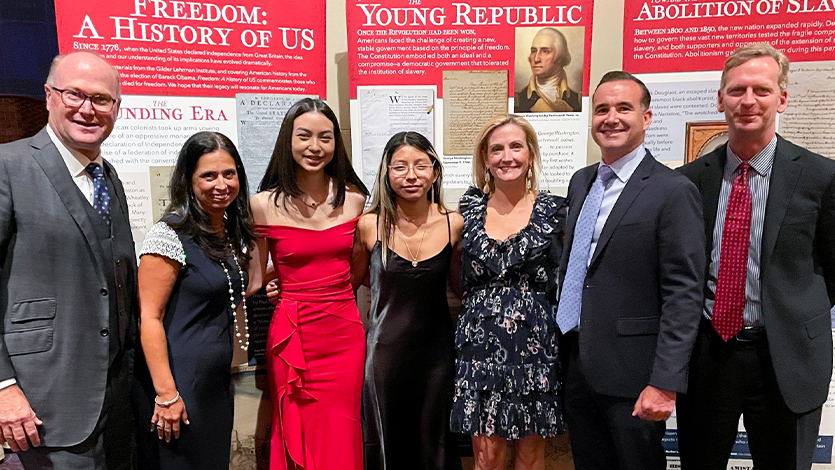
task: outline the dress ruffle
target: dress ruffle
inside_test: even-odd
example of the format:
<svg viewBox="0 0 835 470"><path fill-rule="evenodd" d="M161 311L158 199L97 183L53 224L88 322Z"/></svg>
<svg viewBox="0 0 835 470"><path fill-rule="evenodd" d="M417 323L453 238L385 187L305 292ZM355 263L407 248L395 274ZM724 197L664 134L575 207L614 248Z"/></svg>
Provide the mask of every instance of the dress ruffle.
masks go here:
<svg viewBox="0 0 835 470"><path fill-rule="evenodd" d="M558 227L557 213L561 207L563 199L546 192L539 192L533 207L530 223L514 235L501 241L490 238L485 229L486 207L489 197L477 188L471 186L460 199L459 209L464 219L462 250L483 254L486 266L499 275L503 275L509 270L527 260L532 252L548 245L550 236Z"/></svg>
<svg viewBox="0 0 835 470"><path fill-rule="evenodd" d="M558 392L562 387L558 379L559 367L554 364L546 363L518 364L509 365L472 361L468 362L456 361L456 388L460 390L482 391L528 395L545 392Z"/></svg>
<svg viewBox="0 0 835 470"><path fill-rule="evenodd" d="M455 399L453 403L451 426L453 432L477 435L483 434L488 436L497 435L506 439L519 439L533 435L537 435L548 438L564 433L565 429L563 424L561 407L550 395L537 393L522 395L505 394L494 392L456 388Z"/></svg>

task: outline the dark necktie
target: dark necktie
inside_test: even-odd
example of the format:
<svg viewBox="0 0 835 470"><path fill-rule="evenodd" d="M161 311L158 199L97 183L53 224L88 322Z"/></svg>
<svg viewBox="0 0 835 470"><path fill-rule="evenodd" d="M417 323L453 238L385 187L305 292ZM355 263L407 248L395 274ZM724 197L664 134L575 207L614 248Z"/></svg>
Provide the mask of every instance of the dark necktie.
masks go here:
<svg viewBox="0 0 835 470"><path fill-rule="evenodd" d="M745 303L745 293L752 207L752 199L747 176L750 165L742 161L739 176L734 180L728 202L722 235L715 299L712 315L712 324L723 340L727 341L741 331L744 325L743 314Z"/></svg>
<svg viewBox="0 0 835 470"><path fill-rule="evenodd" d="M94 193L93 196L93 208L102 216L105 221L109 223L110 219L109 206L109 195L106 182L104 175L103 168L99 165L95 163L91 163L84 169L92 176Z"/></svg>
<svg viewBox="0 0 835 470"><path fill-rule="evenodd" d="M569 260L557 310L556 320L561 331L567 333L579 325L581 309L583 286L587 271L591 243L607 182L615 176L611 166L600 164L598 170L598 175L589 192L576 222Z"/></svg>

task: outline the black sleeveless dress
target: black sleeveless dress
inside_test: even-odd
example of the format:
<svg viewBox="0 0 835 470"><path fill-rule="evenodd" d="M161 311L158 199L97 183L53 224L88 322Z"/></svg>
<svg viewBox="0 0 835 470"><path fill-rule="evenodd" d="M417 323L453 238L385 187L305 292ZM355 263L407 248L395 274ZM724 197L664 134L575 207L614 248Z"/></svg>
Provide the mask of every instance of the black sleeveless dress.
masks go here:
<svg viewBox="0 0 835 470"><path fill-rule="evenodd" d="M435 256L419 262L418 267L390 250L387 255L387 265L383 268L381 255L382 245L378 239L370 255L370 272L372 300L367 329L367 342L363 396L363 432L366 470L450 469L461 468L448 427L452 400L455 352L454 347L454 332L446 296L447 279L453 250L449 243Z"/></svg>

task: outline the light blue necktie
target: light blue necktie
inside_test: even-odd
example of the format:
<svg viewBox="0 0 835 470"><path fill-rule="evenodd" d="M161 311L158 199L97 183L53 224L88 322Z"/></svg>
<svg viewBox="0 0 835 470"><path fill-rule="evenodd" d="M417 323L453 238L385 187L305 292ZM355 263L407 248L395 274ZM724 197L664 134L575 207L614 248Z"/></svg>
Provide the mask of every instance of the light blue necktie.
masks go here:
<svg viewBox="0 0 835 470"><path fill-rule="evenodd" d="M84 169L90 174L92 178L94 192L93 197L93 207L97 212L106 222L110 223L109 204L109 195L106 182L104 175L103 168L99 165L95 163L91 163Z"/></svg>
<svg viewBox="0 0 835 470"><path fill-rule="evenodd" d="M605 190L606 183L616 175L608 165L599 164L598 175L586 198L575 226L574 234L565 278L563 284L556 317L558 326L563 333L567 333L578 326L580 318L583 286L587 271L590 247L594 230Z"/></svg>

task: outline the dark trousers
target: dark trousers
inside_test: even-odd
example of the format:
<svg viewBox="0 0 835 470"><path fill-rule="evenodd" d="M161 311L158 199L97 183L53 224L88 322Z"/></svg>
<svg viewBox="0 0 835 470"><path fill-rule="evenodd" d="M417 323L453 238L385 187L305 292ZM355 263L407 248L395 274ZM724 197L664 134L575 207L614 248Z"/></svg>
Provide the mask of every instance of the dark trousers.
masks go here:
<svg viewBox="0 0 835 470"><path fill-rule="evenodd" d="M565 385L565 409L569 436L576 470L666 470L666 459L662 443L666 427L664 422L650 422L631 416L638 397L625 398L601 395L594 392L586 381L579 355L579 350L576 333L569 333L562 338L561 348L568 351Z"/></svg>
<svg viewBox="0 0 835 470"><path fill-rule="evenodd" d="M784 402L776 380L765 335L752 341L732 340L723 342L708 321L703 321L691 361L688 394L679 396L677 407L677 421L681 461L683 470L725 470L737 432L739 418L742 414L755 470L769 470L810 469L816 444L821 417L821 408L800 414L792 413Z"/></svg>
<svg viewBox="0 0 835 470"><path fill-rule="evenodd" d="M135 439L133 432L133 416L129 401L129 387L133 355L132 351L127 354L121 354L110 367L102 411L92 434L82 442L70 447L32 447L28 450L17 454L24 469L31 470L129 470L136 468Z"/></svg>

